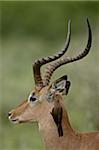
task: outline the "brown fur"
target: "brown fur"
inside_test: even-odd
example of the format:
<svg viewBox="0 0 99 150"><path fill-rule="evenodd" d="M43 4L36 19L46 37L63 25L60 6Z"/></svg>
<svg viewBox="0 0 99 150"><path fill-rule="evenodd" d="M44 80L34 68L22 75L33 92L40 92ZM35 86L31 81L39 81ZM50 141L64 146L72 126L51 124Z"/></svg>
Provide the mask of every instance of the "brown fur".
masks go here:
<svg viewBox="0 0 99 150"><path fill-rule="evenodd" d="M39 125L39 129L43 139L45 145L45 149L48 150L99 150L99 132L87 133L79 133L74 130L71 126L66 109L65 109L63 100L61 96L62 95L56 94L56 99L59 100L60 104L63 110L62 122L62 126L64 135L61 137L59 137L56 125L51 114L51 112L54 106L54 102L49 103L44 99L36 104L36 105L32 107L28 101L26 101L16 108L11 111L11 115L10 120L18 118L18 122L26 122L37 121ZM39 94L41 95L41 94L43 95L46 90L46 88L44 89L42 89Z"/></svg>
<svg viewBox="0 0 99 150"><path fill-rule="evenodd" d="M74 130L71 126L66 109L65 109L63 100L60 94L57 93L57 91L62 94L66 94L67 96L70 85L70 81L67 80L67 76L63 76L63 77L56 81L56 86L54 80L54 86L53 88L52 84L48 87L50 79L53 73L56 69L62 65L73 62L79 60L83 58L89 53L91 46L92 41L92 37L91 28L88 19L87 20L88 30L89 32L88 37L88 41L85 49L78 54L78 55L71 57L65 57L64 59L60 59L52 64L48 65L43 81L42 79L40 71L40 67L45 64L52 61L56 60L62 56L66 51L69 45L71 32L70 31L70 22L69 20L68 27L68 33L67 40L65 45L65 49L61 51L56 55L38 60L33 63L33 68L34 76L36 87L34 91L32 91L32 95L36 97L34 97L30 96L29 100L24 102L16 108L12 110L9 114L9 118L12 122L16 123L29 122L34 122L34 121L38 122L40 132L44 141L45 146L46 150L99 150L99 132L87 133L79 133ZM60 80L65 84L60 83L60 84L61 85L57 84ZM53 98L53 94L55 94L54 100ZM52 89L50 91L51 85ZM65 86L64 88L62 87ZM58 127L58 132L57 130ZM60 135L61 132L61 137Z"/></svg>

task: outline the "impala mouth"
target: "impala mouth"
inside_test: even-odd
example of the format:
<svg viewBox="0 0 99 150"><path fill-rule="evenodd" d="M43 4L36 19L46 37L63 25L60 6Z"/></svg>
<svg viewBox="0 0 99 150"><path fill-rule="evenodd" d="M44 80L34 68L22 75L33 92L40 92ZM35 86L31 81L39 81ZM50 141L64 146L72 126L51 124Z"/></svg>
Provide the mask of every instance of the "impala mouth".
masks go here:
<svg viewBox="0 0 99 150"><path fill-rule="evenodd" d="M9 117L9 120L13 123L19 123L19 120L18 119L14 119Z"/></svg>
<svg viewBox="0 0 99 150"><path fill-rule="evenodd" d="M17 119L12 119L11 121L15 122L19 120Z"/></svg>
<svg viewBox="0 0 99 150"><path fill-rule="evenodd" d="M9 117L9 119L12 123L16 124L21 123L26 123L28 121L22 120L17 119L19 118L14 119Z"/></svg>
<svg viewBox="0 0 99 150"><path fill-rule="evenodd" d="M19 120L17 119L12 119L11 121L15 124L19 123Z"/></svg>

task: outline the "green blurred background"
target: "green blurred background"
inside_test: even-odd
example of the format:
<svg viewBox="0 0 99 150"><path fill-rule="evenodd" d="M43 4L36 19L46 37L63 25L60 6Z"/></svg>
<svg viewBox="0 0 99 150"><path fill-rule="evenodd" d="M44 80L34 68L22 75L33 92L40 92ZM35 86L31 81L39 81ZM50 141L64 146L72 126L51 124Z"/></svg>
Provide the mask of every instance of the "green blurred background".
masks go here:
<svg viewBox="0 0 99 150"><path fill-rule="evenodd" d="M93 37L93 42L90 54L84 59L78 62L73 63L62 67L55 72L53 76L52 80L56 79L65 74L67 74L72 83L72 85L68 96L64 97L66 106L68 111L71 123L74 128L80 131L90 131L99 130L99 64L99 2L34 2L15 2L0 2L0 29L1 33L0 42L0 150L43 150L44 146L41 138L39 133L37 124L28 124L15 125L11 124L7 117L7 114L10 109L18 105L22 100L26 99L29 93L32 89L34 87L34 83L32 71L32 61L38 58L45 56L51 55L56 52L63 48L67 31L67 24L69 17L72 22L72 37L70 46L67 55L72 55L85 48L86 43L88 34L87 29L86 18L89 18L92 29ZM41 69L44 70L44 67Z"/></svg>

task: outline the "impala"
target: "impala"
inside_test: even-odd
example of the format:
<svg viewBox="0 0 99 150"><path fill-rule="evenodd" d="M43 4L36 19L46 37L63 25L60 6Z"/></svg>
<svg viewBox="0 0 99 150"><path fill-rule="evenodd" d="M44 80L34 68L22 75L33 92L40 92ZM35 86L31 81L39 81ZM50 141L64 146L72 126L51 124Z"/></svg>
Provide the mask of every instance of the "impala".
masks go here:
<svg viewBox="0 0 99 150"><path fill-rule="evenodd" d="M33 71L35 83L35 87L30 94L27 100L14 109L13 109L8 113L9 117L10 120L14 123L34 122L38 122L39 126L39 130L42 136L45 145L45 149L48 150L99 150L99 132L84 133L80 133L72 128L68 116L64 103L62 96L63 95L67 95L70 87L70 82L68 79L67 75L65 75L55 81L51 83L50 82L51 77L54 71L59 67L65 64L73 62L79 60L83 58L89 53L91 46L92 41L92 37L91 28L88 20L87 18L88 32L88 41L85 49L76 55L71 57L63 56L65 57L61 58L67 50L70 42L71 34L71 23L69 19L68 26L68 30L67 37L64 49L63 49L55 55L47 57L37 60L33 63ZM49 64L45 70L45 74L43 79L40 71L41 66L48 63L54 61L53 63Z"/></svg>

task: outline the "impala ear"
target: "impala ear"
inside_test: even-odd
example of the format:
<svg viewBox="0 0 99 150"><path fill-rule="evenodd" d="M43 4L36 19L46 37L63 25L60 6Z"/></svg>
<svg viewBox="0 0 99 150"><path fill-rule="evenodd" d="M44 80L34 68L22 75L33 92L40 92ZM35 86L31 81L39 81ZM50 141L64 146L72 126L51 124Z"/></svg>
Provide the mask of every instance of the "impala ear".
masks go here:
<svg viewBox="0 0 99 150"><path fill-rule="evenodd" d="M63 76L52 83L49 88L47 95L46 93L47 99L47 100L51 102L52 100L53 102L53 95L56 93L60 93L62 95L67 95L70 87L70 81L67 80L67 75Z"/></svg>
<svg viewBox="0 0 99 150"><path fill-rule="evenodd" d="M70 81L67 80L67 75L63 76L54 82L52 84L50 90L54 91L56 93L57 92L63 95L67 95L70 87Z"/></svg>

